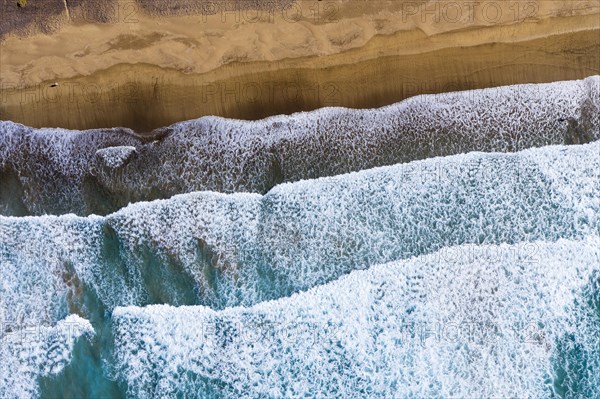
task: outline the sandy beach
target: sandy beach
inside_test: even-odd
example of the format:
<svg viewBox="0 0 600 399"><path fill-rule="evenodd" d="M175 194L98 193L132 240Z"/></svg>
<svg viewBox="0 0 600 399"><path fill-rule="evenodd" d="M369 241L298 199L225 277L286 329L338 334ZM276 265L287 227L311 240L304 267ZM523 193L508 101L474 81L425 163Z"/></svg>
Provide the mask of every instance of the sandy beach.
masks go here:
<svg viewBox="0 0 600 399"><path fill-rule="evenodd" d="M522 83L539 83L582 78L600 73L600 5L594 1L528 1L471 3L387 1L343 1L281 2L267 10L244 3L244 8L229 2L200 2L192 15L181 16L176 6L166 9L130 2L114 2L99 15L90 16L85 7L57 9L47 33L33 23L14 31L4 29L0 47L0 118L38 127L61 127L77 129L123 126L142 132L183 120L212 115L249 119L328 106L366 108L382 106L422 93L436 93Z"/></svg>

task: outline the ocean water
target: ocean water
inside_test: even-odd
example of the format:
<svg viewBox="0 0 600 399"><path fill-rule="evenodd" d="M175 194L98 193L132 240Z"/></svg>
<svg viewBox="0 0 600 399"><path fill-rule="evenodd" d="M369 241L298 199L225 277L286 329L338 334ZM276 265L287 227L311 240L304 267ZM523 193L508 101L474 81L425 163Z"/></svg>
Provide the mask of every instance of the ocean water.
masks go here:
<svg viewBox="0 0 600 399"><path fill-rule="evenodd" d="M588 145L544 147L511 154L474 153L413 162L327 178L280 185L266 194L223 194L207 192L189 193L166 200L133 204L107 217L89 216L0 217L1 302L0 315L11 321L18 314L33 321L57 321L71 311L89 315L92 311L84 294L90 288L109 311L117 306L165 303L176 305L205 305L217 309L275 299L328 282L356 269L433 252L449 246L464 244L494 244L579 237L599 232L600 186L600 141Z"/></svg>
<svg viewBox="0 0 600 399"><path fill-rule="evenodd" d="M215 311L207 307L174 307L166 305L117 308L113 313L117 375L127 382L128 394L143 398L163 398L190 397L199 392L209 398L270 397L418 398L427 397L596 397L600 389L598 348L600 343L599 283L600 241L598 235L574 241L566 240L495 246L462 246L451 248L457 255L449 259L444 254L436 253L353 272L336 281L284 299L261 303L250 308L238 307Z"/></svg>
<svg viewBox="0 0 600 399"><path fill-rule="evenodd" d="M38 383L40 378L55 378L60 375L71 360L74 347L93 337L95 333L90 322L75 315L70 315L64 319L53 325L12 323L3 323L0 338L0 397L7 398L23 398L43 396Z"/></svg>
<svg viewBox="0 0 600 399"><path fill-rule="evenodd" d="M419 97L376 110L326 109L250 122L211 117L172 125L144 139L123 128L79 132L60 129L34 129L0 120L0 398L133 398L450 397L600 398L600 76L579 81L517 86Z"/></svg>
<svg viewBox="0 0 600 399"><path fill-rule="evenodd" d="M16 384L10 367L0 368L7 396L78 397L108 396L161 397L244 397L278 397L282 395L355 397L490 396L573 397L597 390L598 242L600 231L600 142L582 145L544 147L513 153L474 153L417 161L337 176L278 185L266 194L200 192L180 195L167 200L136 203L108 216L0 217L0 310L5 332L27 330L28 326L57 326L68 317L78 317L81 334L60 338L58 367L35 374ZM484 341L429 342L425 347L396 348L395 322L431 323L499 323L503 345ZM314 323L340 329L342 337L308 346L304 334L316 334ZM541 346L528 349L511 340L506 329L528 328ZM291 326L270 342L262 341L262 329L274 324ZM212 323L205 332L215 340L217 349L204 346L197 338L205 319ZM260 334L249 343L237 344L239 323L254 322L243 334ZM42 345L36 361L55 354ZM20 348L8 345L12 357L24 358ZM285 345L281 334L292 333Z"/></svg>
<svg viewBox="0 0 600 399"><path fill-rule="evenodd" d="M579 144L600 139L600 76L593 76L583 80L534 85L519 85L462 92L418 96L380 109L356 110L340 108L324 108L311 112L273 117L258 121L243 121L209 117L183 122L155 131L153 137L139 137L127 129L103 129L84 131L73 131L62 129L35 129L7 121L0 122L0 214L13 216L75 213L82 216L92 214L107 215L133 202L168 198L174 195L197 191L265 193L278 184L341 174L370 168L474 151L511 152L548 145Z"/></svg>

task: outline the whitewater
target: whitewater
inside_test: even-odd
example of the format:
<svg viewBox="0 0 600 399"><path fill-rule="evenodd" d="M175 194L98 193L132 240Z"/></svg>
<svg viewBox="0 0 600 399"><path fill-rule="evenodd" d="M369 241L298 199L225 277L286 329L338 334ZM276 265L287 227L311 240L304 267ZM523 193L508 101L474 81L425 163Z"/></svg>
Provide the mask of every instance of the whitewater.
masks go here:
<svg viewBox="0 0 600 399"><path fill-rule="evenodd" d="M57 129L32 129L5 120L0 128L0 397L193 397L220 398L257 397L492 397L589 398L600 391L600 164L600 76L579 81L516 86L419 97L376 110L326 109L250 122L210 117L176 124L144 138L122 128L80 132Z"/></svg>
<svg viewBox="0 0 600 399"><path fill-rule="evenodd" d="M174 307L163 305L117 308L114 313L118 372L127 383L130 395L142 398L170 398L190 396L200 392L208 398L267 397L342 397L346 398L499 397L594 397L599 389L600 300L600 241L596 235L578 241L532 242L529 250L519 245L481 246L474 257L463 255L470 252L468 247L452 248L458 254L450 259L434 254L354 272L334 282L288 298L259 304L250 308L239 307L218 311L205 307Z"/></svg>
<svg viewBox="0 0 600 399"><path fill-rule="evenodd" d="M428 158L476 151L497 152L514 152L533 147L564 144L581 144L600 139L600 75L577 81L519 85L460 92L418 96L378 109L357 110L341 108L325 108L310 112L276 116L257 121L246 121L209 117L177 123L142 136L124 128L77 131L53 128L35 129L8 121L0 122L0 214L18 216L51 214L106 215L135 202L169 198L173 195L197 191L266 193L277 184L334 175Z"/></svg>

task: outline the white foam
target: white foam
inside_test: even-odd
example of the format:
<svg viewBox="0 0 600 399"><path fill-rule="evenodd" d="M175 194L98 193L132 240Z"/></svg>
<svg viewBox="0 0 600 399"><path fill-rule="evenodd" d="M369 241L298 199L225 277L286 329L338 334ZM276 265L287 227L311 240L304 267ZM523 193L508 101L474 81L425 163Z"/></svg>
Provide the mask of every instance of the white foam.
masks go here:
<svg viewBox="0 0 600 399"><path fill-rule="evenodd" d="M342 108L324 108L312 112L273 117L258 121L243 121L209 117L178 123L164 129L161 140L146 144L126 130L69 131L62 129L33 129L10 122L0 122L0 173L4 167L14 171L23 190L22 202L30 214L73 212L79 214L108 213L133 202L169 197L176 194L202 190L225 192L265 192L281 181L291 181L328 176L419 159L476 151L512 152L532 147L600 139L600 75L583 80L534 85L519 85L463 92L418 96L380 109L354 110ZM135 147L138 156L123 167L109 172L99 170L95 154L99 150L116 146ZM570 119L578 125L570 132L562 119ZM96 203L100 194L105 195L103 207Z"/></svg>
<svg viewBox="0 0 600 399"><path fill-rule="evenodd" d="M83 337L90 339L94 334L94 330L88 321L75 315L71 315L52 326L35 324L22 325L3 325L0 334L0 397L5 398L39 398L38 378L58 375L71 360L71 353L77 340ZM7 327L11 327L11 331L6 331Z"/></svg>
<svg viewBox="0 0 600 399"><path fill-rule="evenodd" d="M495 244L577 237L600 233L600 141L589 145L545 147L512 154L492 154L478 153L426 160L315 180L280 185L265 195L251 194L224 194L205 192L180 195L168 200L134 204L106 217L56 217L0 218L0 308L10 320L21 314L31 319L56 321L68 314L67 306L82 307L86 293L93 292L109 310L118 305L138 305L146 303L202 304L217 308L238 305L251 305L264 300L280 298L333 280L344 274L376 264L430 253L445 247L463 244ZM67 281L81 282L82 292Z"/></svg>
<svg viewBox="0 0 600 399"><path fill-rule="evenodd" d="M107 222L133 254L147 242L165 259L175 260L199 285L200 303L216 307L253 303L286 295L327 282L353 270L376 264L431 252L447 246L469 243L512 243L531 240L567 238L600 231L600 163L600 142L588 145L537 149L514 154L489 154L477 153L425 160L338 176L279 185L265 195L199 193L177 196L169 200L133 205L107 217Z"/></svg>
<svg viewBox="0 0 600 399"><path fill-rule="evenodd" d="M104 229L104 218L93 216L85 218L69 215L58 217L53 216L12 218L0 217L0 323L50 324L55 323L74 311L86 313L103 311L88 308L89 298L98 295L106 306L112 307L124 303L141 303L142 283L137 283L129 290L128 281L123 275L114 259L119 258L118 247L109 257L105 252L106 233Z"/></svg>
<svg viewBox="0 0 600 399"><path fill-rule="evenodd" d="M84 220L71 216L65 216L61 218L53 217L0 219L0 322L10 323L21 322L34 324L45 323L53 323L68 315L66 296L76 296L80 287L79 275L94 266L94 257L97 257L101 233L97 217ZM73 261L70 254L77 254L77 261Z"/></svg>
<svg viewBox="0 0 600 399"><path fill-rule="evenodd" d="M127 163L136 153L136 148L132 146L120 146L116 147L110 147L101 149L96 152L96 157L100 159L103 165L109 168L114 169L121 167Z"/></svg>
<svg viewBox="0 0 600 399"><path fill-rule="evenodd" d="M235 307L216 312L206 307L186 307L156 306L117 308L113 313L117 366L131 396L140 398L193 396L201 393L207 397L386 397L551 397L560 343L578 343L579 356L588 356L587 370L580 370L593 386L578 386L583 397L597 392L600 363L595 361L600 325L598 314L586 308L583 288L589 284L592 272L600 266L600 239L594 235L579 241L560 240L554 243L539 242L496 246L459 246L434 254L354 272L334 282L288 298L259 304L249 308Z"/></svg>

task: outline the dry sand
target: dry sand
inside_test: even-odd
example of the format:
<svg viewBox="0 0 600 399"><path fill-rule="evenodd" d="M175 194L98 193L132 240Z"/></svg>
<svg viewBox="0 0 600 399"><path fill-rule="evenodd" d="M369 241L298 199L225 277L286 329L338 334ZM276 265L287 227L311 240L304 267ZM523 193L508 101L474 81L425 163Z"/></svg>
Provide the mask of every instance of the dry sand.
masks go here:
<svg viewBox="0 0 600 399"><path fill-rule="evenodd" d="M102 8L102 16L90 15L91 5L56 12L48 33L39 33L39 21L20 30L5 29L0 46L0 117L37 127L56 126L79 129L99 127L125 126L142 131L209 114L249 119L325 106L376 107L422 93L434 93L520 83L537 83L581 78L600 73L600 4L596 1L484 1L476 2L371 1L355 0L333 1L303 1L256 12L245 2L246 8L226 11L223 2L200 2L203 8L185 10L193 15L180 15L182 0L163 10L148 5L154 3L116 2L111 9Z"/></svg>

